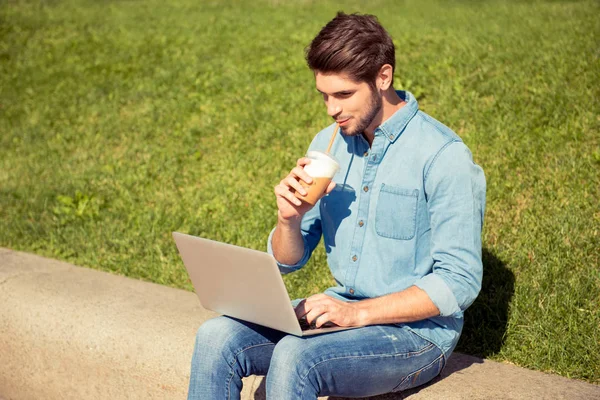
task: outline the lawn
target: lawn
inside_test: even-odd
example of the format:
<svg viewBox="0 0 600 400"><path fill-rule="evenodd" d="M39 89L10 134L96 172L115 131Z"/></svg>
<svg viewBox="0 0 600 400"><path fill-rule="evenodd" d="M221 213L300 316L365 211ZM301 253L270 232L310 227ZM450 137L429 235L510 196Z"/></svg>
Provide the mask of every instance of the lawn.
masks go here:
<svg viewBox="0 0 600 400"><path fill-rule="evenodd" d="M485 277L482 294L468 312L459 351L596 383L600 383L600 26L598 1L501 2L445 1L377 1L371 2L253 1L15 1L0 2L0 246L27 251L110 272L192 290L169 233L176 230L264 251L268 234L277 219L272 188L304 153L314 134L330 122L303 58L303 48L338 9L375 13L394 38L397 49L396 86L415 93L422 109L454 129L465 141L485 171L488 184L484 242ZM332 284L321 247L305 269L284 278L292 297L308 296Z"/></svg>

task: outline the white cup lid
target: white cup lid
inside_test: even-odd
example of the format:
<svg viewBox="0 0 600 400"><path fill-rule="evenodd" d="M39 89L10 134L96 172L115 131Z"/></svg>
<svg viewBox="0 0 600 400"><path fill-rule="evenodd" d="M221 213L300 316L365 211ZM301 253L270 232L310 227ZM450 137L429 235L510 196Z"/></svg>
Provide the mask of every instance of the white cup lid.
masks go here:
<svg viewBox="0 0 600 400"><path fill-rule="evenodd" d="M332 155L319 151L309 151L306 156L311 159L311 162L305 166L305 170L310 176L315 177L326 177L331 178L339 171L340 167L339 163Z"/></svg>

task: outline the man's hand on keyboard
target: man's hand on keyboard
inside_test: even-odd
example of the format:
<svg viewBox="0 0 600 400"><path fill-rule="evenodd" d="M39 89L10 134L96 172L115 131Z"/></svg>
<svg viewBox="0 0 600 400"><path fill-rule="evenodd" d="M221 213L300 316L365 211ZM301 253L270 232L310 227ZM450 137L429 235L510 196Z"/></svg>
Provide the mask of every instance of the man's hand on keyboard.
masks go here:
<svg viewBox="0 0 600 400"><path fill-rule="evenodd" d="M358 321L358 314L354 303L345 302L331 297L324 294L317 294L301 301L295 309L296 315L299 320L305 318L308 324L314 324L315 328L325 327L325 323L329 326L340 326L347 327L360 325Z"/></svg>

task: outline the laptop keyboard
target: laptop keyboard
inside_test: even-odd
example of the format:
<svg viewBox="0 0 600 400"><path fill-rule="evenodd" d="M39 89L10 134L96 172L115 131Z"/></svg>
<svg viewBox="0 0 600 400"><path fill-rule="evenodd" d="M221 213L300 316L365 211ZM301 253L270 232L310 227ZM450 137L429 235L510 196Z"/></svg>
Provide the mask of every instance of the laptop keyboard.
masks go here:
<svg viewBox="0 0 600 400"><path fill-rule="evenodd" d="M302 318L298 320L302 331L312 330L315 329L319 329L316 327L316 323L314 320L313 322L309 324L305 318ZM327 322L320 327L322 328L337 327L337 325L333 323L329 322Z"/></svg>
<svg viewBox="0 0 600 400"><path fill-rule="evenodd" d="M316 325L314 321L313 322L309 324L305 318L302 318L298 320L302 331L316 329Z"/></svg>

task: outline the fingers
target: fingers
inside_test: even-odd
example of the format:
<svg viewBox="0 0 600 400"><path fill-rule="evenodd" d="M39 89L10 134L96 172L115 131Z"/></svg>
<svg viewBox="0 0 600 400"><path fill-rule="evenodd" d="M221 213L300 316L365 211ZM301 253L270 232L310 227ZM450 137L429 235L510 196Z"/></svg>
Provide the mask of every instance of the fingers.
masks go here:
<svg viewBox="0 0 600 400"><path fill-rule="evenodd" d="M315 328L329 327L334 326L338 326L333 322L330 320L334 319L334 315L330 312L325 312L316 316L315 318L311 319L310 314L311 313L308 314L306 318L308 323L315 326Z"/></svg>
<svg viewBox="0 0 600 400"><path fill-rule="evenodd" d="M287 183L285 178L279 185L275 186L274 191L276 196L282 198L286 200L290 203L296 206L300 206L302 203L290 190L289 186L285 183Z"/></svg>
<svg viewBox="0 0 600 400"><path fill-rule="evenodd" d="M274 191L277 197L285 199L294 206L298 207L302 205L302 201L296 197L295 192L297 192L303 196L307 196L307 191L299 181L303 181L310 185L313 180L304 170L304 166L310 163L310 159L305 157L304 157L297 160L297 164L284 179L281 180L279 184L275 186Z"/></svg>
<svg viewBox="0 0 600 400"><path fill-rule="evenodd" d="M315 297L320 295L314 295L305 300L300 301L294 310L298 319L306 317L309 312L314 310L314 308L318 306L319 302L315 302ZM311 318L308 322L312 321Z"/></svg>
<svg viewBox="0 0 600 400"><path fill-rule="evenodd" d="M296 306L295 311L295 312L297 319L299 319L305 316L306 312L305 303L306 305L306 299L304 299Z"/></svg>
<svg viewBox="0 0 600 400"><path fill-rule="evenodd" d="M325 193L328 194L332 192L336 185L337 184L333 181L331 181L326 190Z"/></svg>
<svg viewBox="0 0 600 400"><path fill-rule="evenodd" d="M330 314L328 313L324 313L317 317L315 321L314 322L315 327L318 328L322 328L336 326L336 324L330 321Z"/></svg>
<svg viewBox="0 0 600 400"><path fill-rule="evenodd" d="M300 302L296 310L296 315L300 318L305 317L308 323L319 322L317 319L330 311L330 307L334 305L329 296L322 294L316 294ZM321 325L329 320L327 319L321 319Z"/></svg>
<svg viewBox="0 0 600 400"><path fill-rule="evenodd" d="M314 310L310 311L305 317L306 321L311 325L317 327L318 320L322 315L327 314L322 312L318 312ZM323 321L320 322L323 323Z"/></svg>
<svg viewBox="0 0 600 400"><path fill-rule="evenodd" d="M289 187L300 193L302 195L306 195L306 191L299 181L290 174L288 177L284 178L283 182Z"/></svg>
<svg viewBox="0 0 600 400"><path fill-rule="evenodd" d="M298 319L308 316L309 312L314 312L316 308L320 306L320 300L323 296L328 297L322 294L318 294L309 297L309 298L301 300L296 307L295 312ZM313 314L313 318L309 320L309 322L316 317Z"/></svg>
<svg viewBox="0 0 600 400"><path fill-rule="evenodd" d="M303 167L308 164L309 164L311 160L310 159L306 157L303 157L297 160L297 166L302 167Z"/></svg>
<svg viewBox="0 0 600 400"><path fill-rule="evenodd" d="M308 184L312 184L312 179L305 171L303 166L297 166L292 169L292 170L288 176L289 177L295 178L299 178Z"/></svg>

